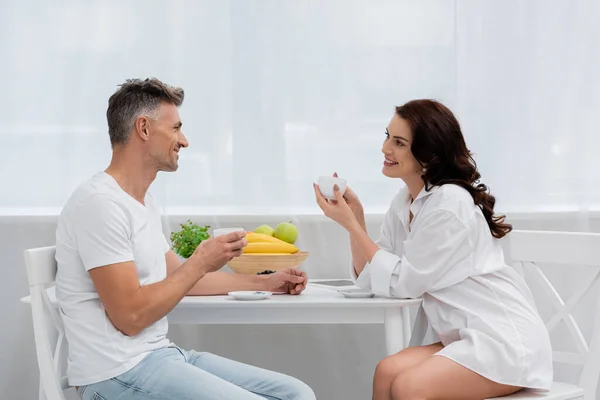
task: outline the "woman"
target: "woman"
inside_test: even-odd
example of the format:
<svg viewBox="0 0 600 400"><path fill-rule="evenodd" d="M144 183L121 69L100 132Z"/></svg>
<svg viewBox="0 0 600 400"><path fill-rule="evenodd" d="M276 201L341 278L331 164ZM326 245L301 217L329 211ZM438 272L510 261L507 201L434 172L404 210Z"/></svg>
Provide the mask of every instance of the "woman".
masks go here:
<svg viewBox="0 0 600 400"><path fill-rule="evenodd" d="M440 342L424 346L410 347L381 361L376 368L373 386L373 399L445 399L476 400L512 394L523 388L548 390L552 380L551 346L548 333L535 307L532 295L522 278L505 263L499 240L512 230L503 217L494 215L495 199L479 181L480 175L465 142L458 122L450 110L438 102L429 100L415 100L397 108L385 132L383 175L402 179L406 186L395 196L383 222L380 239L375 243L367 236L362 205L354 192L348 188L344 195L336 188L337 201L328 201L314 184L317 202L326 215L346 229L350 235L353 264L352 274L358 286L369 289L379 295L403 298L423 298L422 306L428 322Z"/></svg>

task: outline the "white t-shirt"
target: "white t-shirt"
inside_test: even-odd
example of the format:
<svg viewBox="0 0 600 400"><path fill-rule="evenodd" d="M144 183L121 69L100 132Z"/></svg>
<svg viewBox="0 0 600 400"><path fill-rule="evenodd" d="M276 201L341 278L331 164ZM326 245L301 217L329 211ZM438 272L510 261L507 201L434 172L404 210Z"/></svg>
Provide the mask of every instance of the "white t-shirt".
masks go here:
<svg viewBox="0 0 600 400"><path fill-rule="evenodd" d="M166 337L168 326L167 317L162 318L134 337L126 336L114 327L106 313L88 271L105 265L130 261L135 261L140 284L145 285L163 280L166 276L166 263L165 254L170 248L162 231L160 211L151 196L147 194L143 205L125 192L109 174L101 171L75 190L63 209L59 219L56 234L56 259L58 266L56 281L56 294L69 348L67 375L69 384L73 386L87 385L115 377L129 370L139 363L150 351L168 346L170 342Z"/></svg>

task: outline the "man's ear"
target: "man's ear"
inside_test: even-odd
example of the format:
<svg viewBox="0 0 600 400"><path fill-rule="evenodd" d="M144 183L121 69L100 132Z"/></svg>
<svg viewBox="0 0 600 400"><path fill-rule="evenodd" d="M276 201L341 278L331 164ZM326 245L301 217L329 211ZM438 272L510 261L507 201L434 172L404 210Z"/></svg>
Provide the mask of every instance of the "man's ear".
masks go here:
<svg viewBox="0 0 600 400"><path fill-rule="evenodd" d="M147 117L143 116L139 116L141 117L136 118L135 125L135 132L143 141L147 141L149 138L150 121Z"/></svg>

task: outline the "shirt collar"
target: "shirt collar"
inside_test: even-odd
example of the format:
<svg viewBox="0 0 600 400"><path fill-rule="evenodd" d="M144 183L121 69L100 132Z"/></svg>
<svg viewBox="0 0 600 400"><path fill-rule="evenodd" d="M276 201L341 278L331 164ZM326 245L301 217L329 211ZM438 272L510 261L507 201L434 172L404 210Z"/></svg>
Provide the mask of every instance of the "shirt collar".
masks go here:
<svg viewBox="0 0 600 400"><path fill-rule="evenodd" d="M414 217L418 213L429 196L435 192L440 187L436 186L430 186L429 190L426 190L425 185L420 192L415 200L410 204L410 193L408 193L407 200L408 208Z"/></svg>

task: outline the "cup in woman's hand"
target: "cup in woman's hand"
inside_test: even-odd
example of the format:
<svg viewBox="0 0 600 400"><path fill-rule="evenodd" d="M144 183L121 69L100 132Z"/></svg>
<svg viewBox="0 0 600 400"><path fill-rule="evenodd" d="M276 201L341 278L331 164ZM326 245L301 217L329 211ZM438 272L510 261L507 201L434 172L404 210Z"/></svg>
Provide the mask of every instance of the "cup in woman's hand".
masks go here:
<svg viewBox="0 0 600 400"><path fill-rule="evenodd" d="M345 193L347 186L347 180L338 177L324 176L320 176L318 180L318 184L320 191L324 197L330 200L336 200L334 189L334 185L337 185L342 195Z"/></svg>

